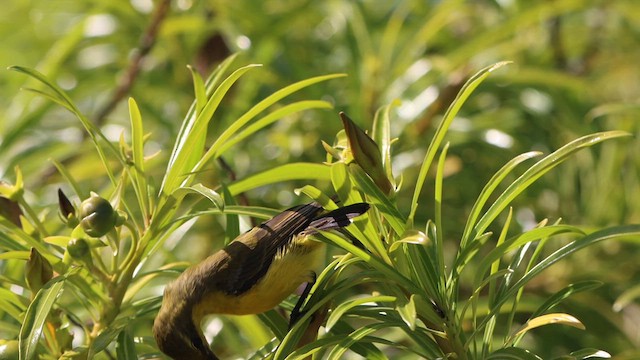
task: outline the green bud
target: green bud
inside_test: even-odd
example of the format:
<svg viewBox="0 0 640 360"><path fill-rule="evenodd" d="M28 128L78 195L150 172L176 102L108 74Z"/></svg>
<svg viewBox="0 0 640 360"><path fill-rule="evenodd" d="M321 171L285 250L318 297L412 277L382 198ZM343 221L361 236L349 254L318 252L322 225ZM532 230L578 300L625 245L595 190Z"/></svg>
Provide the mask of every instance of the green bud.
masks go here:
<svg viewBox="0 0 640 360"><path fill-rule="evenodd" d="M75 259L80 260L90 259L91 256L90 251L90 247L88 243L85 239L79 238L73 238L68 242L67 246L67 250L70 256Z"/></svg>
<svg viewBox="0 0 640 360"><path fill-rule="evenodd" d="M19 360L19 344L17 340L0 340L0 360Z"/></svg>
<svg viewBox="0 0 640 360"><path fill-rule="evenodd" d="M59 214L62 220L68 227L73 228L77 226L79 222L77 218L75 208L70 201L66 196L61 189L58 189L59 210Z"/></svg>
<svg viewBox="0 0 640 360"><path fill-rule="evenodd" d="M371 177L375 183L385 194L389 194L393 187L387 176L382 160L382 156L378 146L373 139L372 139L349 118L344 112L340 112L340 116L344 126L350 148L355 162Z"/></svg>
<svg viewBox="0 0 640 360"><path fill-rule="evenodd" d="M37 293L42 287L45 284L53 277L53 272L51 264L34 248L31 248L30 256L26 263L25 272L26 283L33 294Z"/></svg>
<svg viewBox="0 0 640 360"><path fill-rule="evenodd" d="M92 192L90 197L81 203L79 212L80 224L87 235L94 237L99 237L104 235L115 227L118 215L111 205L107 200Z"/></svg>

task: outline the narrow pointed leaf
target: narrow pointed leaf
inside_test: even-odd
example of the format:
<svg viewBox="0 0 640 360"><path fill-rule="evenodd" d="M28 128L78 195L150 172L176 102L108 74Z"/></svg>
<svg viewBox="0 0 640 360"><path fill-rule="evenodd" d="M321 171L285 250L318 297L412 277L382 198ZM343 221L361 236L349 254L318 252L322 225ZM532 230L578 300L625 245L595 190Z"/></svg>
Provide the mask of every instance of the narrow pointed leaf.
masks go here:
<svg viewBox="0 0 640 360"><path fill-rule="evenodd" d="M528 350L514 347L508 347L506 348L500 349L492 353L484 359L488 360L542 360L542 358Z"/></svg>
<svg viewBox="0 0 640 360"><path fill-rule="evenodd" d="M267 170L230 184L228 187L231 194L236 195L254 188L280 182L295 180L330 180L330 167L321 164L309 163L290 163Z"/></svg>
<svg viewBox="0 0 640 360"><path fill-rule="evenodd" d="M331 329L343 315L353 308L367 303L388 302L395 302L396 298L392 296L370 296L368 297L364 297L344 302L337 306L331 313L326 323L326 328L329 332Z"/></svg>
<svg viewBox="0 0 640 360"><path fill-rule="evenodd" d="M487 67L481 70L469 79L465 84L445 113L444 117L440 123L432 140L429 145L423 162L420 169L413 195L412 204L408 219L409 223L412 223L419 203L419 198L432 162L438 150L451 123L464 103L475 89L488 77L490 73L510 62L500 62Z"/></svg>
<svg viewBox="0 0 640 360"><path fill-rule="evenodd" d="M46 284L36 295L34 299L29 306L26 313L20 330L19 339L19 343L20 359L27 360L35 359L36 349L46 321L56 301L61 294L68 275L56 277Z"/></svg>
<svg viewBox="0 0 640 360"><path fill-rule="evenodd" d="M559 324L571 326L585 331L585 326L576 318L568 314L564 313L550 313L552 314L547 314L536 317L528 321L515 333L514 337L517 337L533 329L547 325L554 324Z"/></svg>
<svg viewBox="0 0 640 360"><path fill-rule="evenodd" d="M401 318L412 331L415 330L417 317L416 307L414 298L415 294L414 294L405 302L396 306L397 311Z"/></svg>
<svg viewBox="0 0 640 360"><path fill-rule="evenodd" d="M489 225L511 202L514 199L534 182L549 171L557 166L577 151L594 145L607 140L623 137L630 136L629 133L622 131L610 131L591 134L572 141L539 161L527 170L511 184L508 187L498 198L478 221L471 234L470 238L472 238L477 234L483 233Z"/></svg>
<svg viewBox="0 0 640 360"><path fill-rule="evenodd" d="M121 331L117 338L116 346L116 350L117 360L121 360L138 359L137 354L135 348L135 344L133 338L129 332L125 329L126 330Z"/></svg>

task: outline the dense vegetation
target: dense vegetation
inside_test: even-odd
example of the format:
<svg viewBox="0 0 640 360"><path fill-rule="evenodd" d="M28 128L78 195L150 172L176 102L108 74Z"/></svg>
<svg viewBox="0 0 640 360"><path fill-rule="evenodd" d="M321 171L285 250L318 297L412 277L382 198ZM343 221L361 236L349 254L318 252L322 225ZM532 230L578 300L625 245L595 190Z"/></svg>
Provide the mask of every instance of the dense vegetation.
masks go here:
<svg viewBox="0 0 640 360"><path fill-rule="evenodd" d="M211 318L204 330L220 358L302 357L311 353L332 358L434 358L455 354L459 359L589 357L638 358L638 257L640 170L638 131L640 4L631 0L481 1L284 1L80 1L10 0L3 8L0 91L0 354L20 349L24 359L91 358L104 359L160 356L150 331L164 285L188 266L215 251L250 226L291 205L315 199L328 207L365 200L374 208L351 229L353 243L333 233L321 238L330 245L312 295L305 305L308 313L288 332L286 314L297 300L293 296L278 309L256 316ZM297 345L313 314L325 321L318 341Z"/></svg>

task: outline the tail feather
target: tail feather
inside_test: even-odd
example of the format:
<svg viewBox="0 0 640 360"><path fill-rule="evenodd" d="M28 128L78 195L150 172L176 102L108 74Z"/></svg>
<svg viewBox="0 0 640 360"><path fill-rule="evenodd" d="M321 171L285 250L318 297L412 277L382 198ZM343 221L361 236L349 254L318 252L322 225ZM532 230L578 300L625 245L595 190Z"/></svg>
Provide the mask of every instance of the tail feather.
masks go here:
<svg viewBox="0 0 640 360"><path fill-rule="evenodd" d="M326 231L347 226L352 223L354 218L364 214L369 209L370 205L366 203L357 203L355 204L349 205L332 211L328 213L324 214L313 220L303 232L303 233L308 235L316 233L319 231Z"/></svg>

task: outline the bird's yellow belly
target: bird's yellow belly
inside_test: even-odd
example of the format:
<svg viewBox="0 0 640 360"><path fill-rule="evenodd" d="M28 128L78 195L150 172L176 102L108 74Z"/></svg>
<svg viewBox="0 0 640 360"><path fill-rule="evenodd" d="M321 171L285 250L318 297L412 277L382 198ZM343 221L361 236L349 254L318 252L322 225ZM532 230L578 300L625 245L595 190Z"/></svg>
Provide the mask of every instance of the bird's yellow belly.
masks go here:
<svg viewBox="0 0 640 360"><path fill-rule="evenodd" d="M309 247L306 252L301 253L293 252L287 252L283 257L276 257L263 278L247 291L236 296L218 292L214 292L205 296L203 300L194 310L194 318L200 318L211 313L241 315L262 313L275 307L296 290L299 285L312 280L312 273L318 264L318 255L319 243L316 242Z"/></svg>

